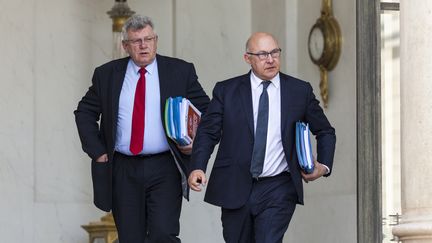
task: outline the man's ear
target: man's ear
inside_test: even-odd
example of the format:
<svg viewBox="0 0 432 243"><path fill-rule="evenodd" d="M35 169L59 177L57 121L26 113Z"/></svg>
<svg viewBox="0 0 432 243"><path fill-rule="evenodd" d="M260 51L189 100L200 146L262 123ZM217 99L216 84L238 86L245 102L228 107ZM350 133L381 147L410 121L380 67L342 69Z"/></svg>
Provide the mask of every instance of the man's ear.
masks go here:
<svg viewBox="0 0 432 243"><path fill-rule="evenodd" d="M122 41L122 46L125 51L125 52L129 54L128 50L127 49L127 45L126 41Z"/></svg>
<svg viewBox="0 0 432 243"><path fill-rule="evenodd" d="M246 63L251 64L250 59L249 61L250 55L246 53L245 53L243 57L244 57L245 62L248 62Z"/></svg>

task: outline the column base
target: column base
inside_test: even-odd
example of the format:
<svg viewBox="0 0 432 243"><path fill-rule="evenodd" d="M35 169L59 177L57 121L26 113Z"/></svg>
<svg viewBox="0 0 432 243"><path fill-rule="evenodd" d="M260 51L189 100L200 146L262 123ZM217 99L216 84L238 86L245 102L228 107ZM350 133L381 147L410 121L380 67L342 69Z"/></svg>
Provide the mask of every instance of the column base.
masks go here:
<svg viewBox="0 0 432 243"><path fill-rule="evenodd" d="M414 221L404 223L394 226L392 231L393 235L397 236L399 240L405 243L424 243L428 242L428 243L432 242L432 219L427 221L422 221L412 222Z"/></svg>

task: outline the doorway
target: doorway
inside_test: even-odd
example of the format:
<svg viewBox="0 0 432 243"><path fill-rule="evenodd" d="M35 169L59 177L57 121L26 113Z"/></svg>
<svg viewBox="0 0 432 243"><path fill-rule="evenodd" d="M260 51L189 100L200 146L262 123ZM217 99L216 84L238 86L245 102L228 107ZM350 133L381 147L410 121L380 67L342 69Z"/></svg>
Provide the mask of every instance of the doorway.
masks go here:
<svg viewBox="0 0 432 243"><path fill-rule="evenodd" d="M388 16L381 16L391 11L399 11L399 1L356 0L357 11L357 39L357 143L357 242L361 243L378 242L393 242L398 240L392 237L390 227L397 222L400 202L400 193L393 191L398 188L398 174L397 155L398 143L397 132L399 119L394 117L397 110L398 100L394 99L394 94L398 92L398 84L382 81L381 76L386 80L393 80L396 69L392 71L392 76L387 73L389 63L396 67L394 57L398 56L398 49L389 44L393 40L391 35L382 39L382 26L381 19L386 20ZM382 58L381 53L389 56L391 61L387 63L385 58ZM396 222L391 219L390 215L396 215ZM381 50L382 47L389 48L391 54L388 54L387 49ZM385 71L380 70L384 67Z"/></svg>
<svg viewBox="0 0 432 243"><path fill-rule="evenodd" d="M400 17L399 6L399 0L387 1L381 1L380 22L381 49L380 47L381 69L381 109L382 117L381 121L382 165L381 177L382 181L382 208L383 230L383 243L387 243L398 242L397 238L393 236L391 231L393 226L399 223L401 212L401 182L400 123L400 26L399 21Z"/></svg>

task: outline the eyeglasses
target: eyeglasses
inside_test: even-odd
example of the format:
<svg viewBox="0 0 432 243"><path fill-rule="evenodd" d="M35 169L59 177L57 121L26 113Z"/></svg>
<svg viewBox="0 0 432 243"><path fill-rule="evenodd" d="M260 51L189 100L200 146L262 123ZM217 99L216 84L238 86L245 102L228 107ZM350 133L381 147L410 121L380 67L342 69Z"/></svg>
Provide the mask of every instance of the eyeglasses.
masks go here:
<svg viewBox="0 0 432 243"><path fill-rule="evenodd" d="M125 40L126 41L133 45L138 46L139 46L145 43L146 44L150 44L153 40L157 39L157 36L154 36L150 37L146 37L142 39L141 38L137 39Z"/></svg>
<svg viewBox="0 0 432 243"><path fill-rule="evenodd" d="M257 53L247 52L247 54L256 56L261 60L266 60L270 55L273 58L279 58L282 50L281 49L280 47L269 52L262 51Z"/></svg>

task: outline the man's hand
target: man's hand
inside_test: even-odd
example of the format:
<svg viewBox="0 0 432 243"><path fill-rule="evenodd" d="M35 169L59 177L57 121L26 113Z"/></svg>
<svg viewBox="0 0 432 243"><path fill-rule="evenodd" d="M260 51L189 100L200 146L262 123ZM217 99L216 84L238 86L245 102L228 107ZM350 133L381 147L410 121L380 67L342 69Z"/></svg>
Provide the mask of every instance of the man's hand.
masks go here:
<svg viewBox="0 0 432 243"><path fill-rule="evenodd" d="M100 163L104 163L108 162L108 155L106 154L101 155L98 159L97 157L96 162Z"/></svg>
<svg viewBox="0 0 432 243"><path fill-rule="evenodd" d="M200 186L201 185L205 186L207 181L206 178L204 171L200 170L193 170L189 176L188 181L188 183L189 185L192 190L199 192L202 190Z"/></svg>
<svg viewBox="0 0 432 243"><path fill-rule="evenodd" d="M188 145L184 146L181 146L177 144L177 148L184 154L189 155L192 153L193 140L192 143Z"/></svg>
<svg viewBox="0 0 432 243"><path fill-rule="evenodd" d="M307 174L302 171L301 170L301 174L303 178L303 179L307 184L309 181L313 181L326 174L327 172L327 168L322 164L315 160L314 163L314 170L312 173L308 174Z"/></svg>

